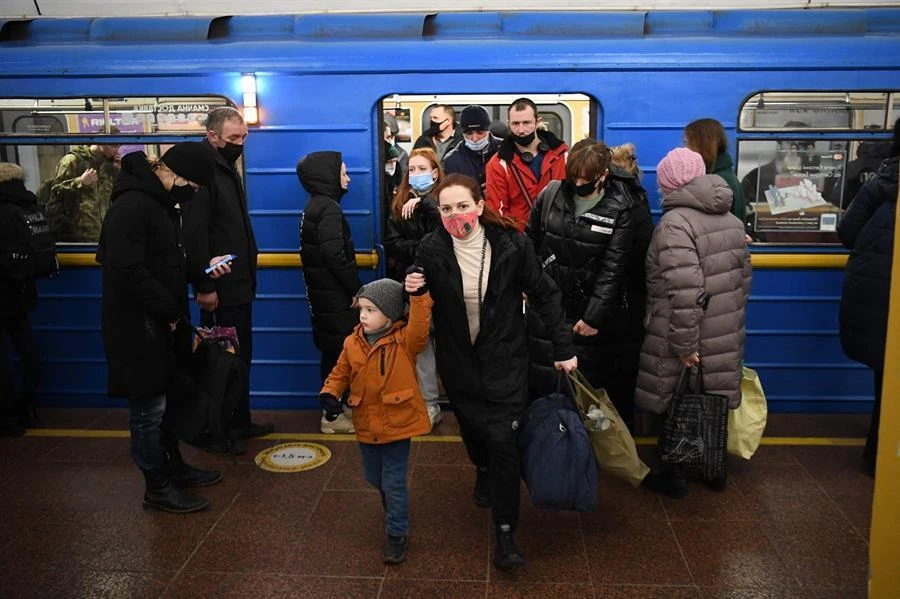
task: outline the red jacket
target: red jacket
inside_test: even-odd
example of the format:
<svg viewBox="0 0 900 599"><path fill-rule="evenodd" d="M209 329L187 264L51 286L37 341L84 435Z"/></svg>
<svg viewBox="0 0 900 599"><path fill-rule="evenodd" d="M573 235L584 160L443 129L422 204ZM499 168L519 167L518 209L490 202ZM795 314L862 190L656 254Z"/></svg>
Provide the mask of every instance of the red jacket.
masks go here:
<svg viewBox="0 0 900 599"><path fill-rule="evenodd" d="M540 180L536 179L530 168L516 151L512 140L508 138L502 143L498 152L491 158L486 167L486 203L501 215L515 218L519 232L523 231L529 219L532 206L537 196L551 180L565 180L565 167L568 150L567 145L549 132L537 130L544 155ZM523 187L528 197L523 196Z"/></svg>
<svg viewBox="0 0 900 599"><path fill-rule="evenodd" d="M352 410L357 439L361 442L371 444L382 444L426 434L431 431L431 424L418 383L416 368L416 356L424 348L429 336L429 327L433 302L428 293L420 296L410 296L411 307L408 322L400 320L370 347L359 324L345 340L342 352L337 363L327 378L321 392L340 398L349 386L350 392L348 403Z"/></svg>

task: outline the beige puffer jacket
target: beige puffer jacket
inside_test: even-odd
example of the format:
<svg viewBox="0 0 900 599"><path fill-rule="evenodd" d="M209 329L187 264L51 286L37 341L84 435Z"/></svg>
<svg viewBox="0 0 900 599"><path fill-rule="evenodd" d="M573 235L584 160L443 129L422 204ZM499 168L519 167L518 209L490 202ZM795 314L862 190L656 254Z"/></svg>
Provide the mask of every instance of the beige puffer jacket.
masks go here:
<svg viewBox="0 0 900 599"><path fill-rule="evenodd" d="M727 395L732 410L740 404L741 365L745 335L745 309L750 290L751 272L750 256L746 247L743 223L729 212L733 194L725 181L717 175L705 175L666 195L663 202L664 213L654 232L646 259L648 305L635 399L637 406L660 414L668 408L676 382L683 368L679 358L696 352L700 354L706 392ZM703 310L702 301L707 293L709 297L707 310Z"/></svg>

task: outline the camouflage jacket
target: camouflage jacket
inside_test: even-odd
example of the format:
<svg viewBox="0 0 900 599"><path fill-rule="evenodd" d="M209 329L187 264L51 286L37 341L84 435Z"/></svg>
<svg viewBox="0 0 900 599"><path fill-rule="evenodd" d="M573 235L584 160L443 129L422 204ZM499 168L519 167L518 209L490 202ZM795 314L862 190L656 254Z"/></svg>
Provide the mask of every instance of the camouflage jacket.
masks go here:
<svg viewBox="0 0 900 599"><path fill-rule="evenodd" d="M97 242L103 220L109 207L111 194L117 173L112 161L102 157L96 157L86 145L74 148L62 158L58 164L52 187L53 202L63 204L57 208L65 213L68 221L69 239L58 239L58 241ZM80 177L89 168L96 168L99 177L95 183L86 185L81 182Z"/></svg>

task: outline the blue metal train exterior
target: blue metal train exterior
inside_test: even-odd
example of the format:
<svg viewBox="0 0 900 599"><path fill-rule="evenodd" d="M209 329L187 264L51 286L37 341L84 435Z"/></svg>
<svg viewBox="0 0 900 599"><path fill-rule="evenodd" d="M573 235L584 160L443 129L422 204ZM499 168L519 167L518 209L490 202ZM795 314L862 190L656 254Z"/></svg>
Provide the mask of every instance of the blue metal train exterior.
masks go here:
<svg viewBox="0 0 900 599"><path fill-rule="evenodd" d="M584 93L596 101L595 134L611 144L635 142L652 206L659 204L653 167L670 148L682 144L682 127L694 118L713 117L725 124L734 154L738 111L747 97L764 90L900 90L900 9L786 11L571 13L562 12L371 15L324 15L206 18L105 18L3 22L0 37L0 98L174 96L224 96L241 105L241 74L256 73L261 125L252 127L245 151L245 180L255 232L261 251L258 296L254 306L255 360L252 375L252 404L258 408L311 408L317 405L319 355L313 345L301 272L288 262L298 247L298 222L305 198L294 171L298 158L316 149L341 150L353 183L343 203L363 265L380 255L380 103L388 94L527 94ZM758 370L773 411L823 412L868 410L872 392L871 372L843 357L837 331L844 252L837 247L753 247L755 269L747 326L746 363ZM100 337L100 269L91 262L92 249L64 248L63 270L57 278L40 281L40 305L33 318L43 358L41 401L60 405L97 405L115 402L105 397L105 358ZM70 138L0 138L0 144L73 143ZM384 271L378 266L361 268L364 282ZM747 133L740 139L767 139L768 133Z"/></svg>

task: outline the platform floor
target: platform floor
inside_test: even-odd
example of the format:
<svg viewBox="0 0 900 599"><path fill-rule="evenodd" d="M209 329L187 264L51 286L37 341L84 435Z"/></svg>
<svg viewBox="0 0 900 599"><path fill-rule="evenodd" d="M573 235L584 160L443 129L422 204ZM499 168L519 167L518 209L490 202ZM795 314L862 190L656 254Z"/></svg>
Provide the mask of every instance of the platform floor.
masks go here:
<svg viewBox="0 0 900 599"><path fill-rule="evenodd" d="M836 445L824 437L864 437L867 416L771 416L767 436L812 438L813 445L767 445L749 462L730 459L728 489L722 494L692 483L688 497L673 501L608 478L601 479L601 507L592 515L531 509L524 492L519 541L529 564L517 574L502 573L492 567L490 513L472 504L473 474L450 413L429 440L413 442L410 471L411 535L407 562L387 568L381 561L384 521L378 494L366 487L354 438L333 437L321 442L333 451L332 459L316 469L292 474L270 473L255 466L253 457L288 433L318 433L318 414L311 412L257 412L256 420L274 422L279 433L253 442L235 465L227 458L184 449L188 461L225 471L222 483L203 490L212 501L209 511L182 517L141 508L142 480L129 455L126 410L43 409L39 429L24 437L0 441L0 598L302 597L307 598L638 598L846 599L865 598L873 481L859 470L860 446ZM639 448L648 460L654 448L646 443Z"/></svg>

